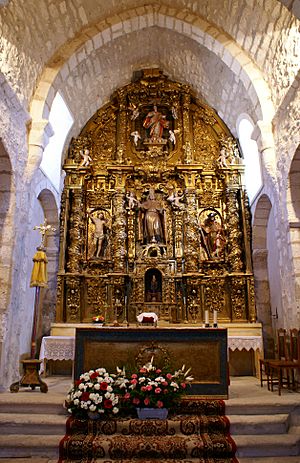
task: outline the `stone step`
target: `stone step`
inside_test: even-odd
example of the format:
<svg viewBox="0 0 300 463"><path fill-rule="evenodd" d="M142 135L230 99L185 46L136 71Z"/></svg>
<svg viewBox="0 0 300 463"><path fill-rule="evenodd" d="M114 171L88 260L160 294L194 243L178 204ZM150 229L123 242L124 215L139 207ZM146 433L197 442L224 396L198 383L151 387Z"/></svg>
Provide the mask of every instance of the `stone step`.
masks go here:
<svg viewBox="0 0 300 463"><path fill-rule="evenodd" d="M277 457L282 456L295 456L300 455L300 433L293 432L293 433L277 435L232 435L233 438L237 446L237 453L236 455L238 459L244 457L276 457L276 463L277 463Z"/></svg>
<svg viewBox="0 0 300 463"><path fill-rule="evenodd" d="M0 413L0 434L4 435L13 434L27 434L40 435L45 434L49 435L52 434L57 435L61 434L63 436L65 433L67 416L59 415L26 414Z"/></svg>
<svg viewBox="0 0 300 463"><path fill-rule="evenodd" d="M256 458L258 457L250 458L239 458L239 463L300 463L300 456L289 456L287 457L276 457L276 460L274 460L274 457L268 457ZM43 462L37 462L40 463L45 463ZM9 463L11 462L6 462ZM32 462L27 462L30 463Z"/></svg>
<svg viewBox="0 0 300 463"><path fill-rule="evenodd" d="M230 431L232 435L253 435L284 434L288 432L289 426L289 414L278 414L276 415L232 415L228 417L230 421Z"/></svg>
<svg viewBox="0 0 300 463"><path fill-rule="evenodd" d="M0 435L0 461L3 462L3 458L18 458L19 462L24 461L25 458L38 457L51 459L58 458L59 452L59 443L63 436L61 435L34 435L14 434L9 435Z"/></svg>
<svg viewBox="0 0 300 463"><path fill-rule="evenodd" d="M234 403L228 404L228 406L226 402L225 414L229 417L233 415L267 415L284 414L288 414L292 412L296 412L300 413L300 405L295 407L295 403L281 403L279 404L275 402L265 403L261 403L259 404L254 402L252 403L244 401L244 404Z"/></svg>

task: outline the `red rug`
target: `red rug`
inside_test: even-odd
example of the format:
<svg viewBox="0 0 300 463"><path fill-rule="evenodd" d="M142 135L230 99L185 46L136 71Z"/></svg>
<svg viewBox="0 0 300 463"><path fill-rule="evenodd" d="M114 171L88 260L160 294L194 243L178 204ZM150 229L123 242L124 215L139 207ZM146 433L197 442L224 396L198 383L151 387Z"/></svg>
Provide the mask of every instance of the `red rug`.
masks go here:
<svg viewBox="0 0 300 463"><path fill-rule="evenodd" d="M169 463L239 463L235 457L236 447L234 442L229 433L229 421L225 414L225 403L220 400L198 400L188 399L181 402L176 414L169 416L167 420L140 420L132 417L128 417L93 420L82 420L71 417L67 420L66 429L66 434L60 443L59 454L59 463L127 463L131 462L156 463L160 462Z"/></svg>

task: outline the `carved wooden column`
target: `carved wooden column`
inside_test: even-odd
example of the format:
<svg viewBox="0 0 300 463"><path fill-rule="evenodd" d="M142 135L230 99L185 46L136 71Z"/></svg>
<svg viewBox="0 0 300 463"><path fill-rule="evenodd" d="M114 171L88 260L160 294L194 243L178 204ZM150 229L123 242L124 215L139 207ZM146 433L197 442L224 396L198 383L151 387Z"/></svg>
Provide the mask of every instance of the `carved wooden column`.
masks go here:
<svg viewBox="0 0 300 463"><path fill-rule="evenodd" d="M125 212L123 207L124 201L124 192L118 190L113 197L113 222L112 227L113 253L114 271L119 272L125 272L126 244L126 225Z"/></svg>
<svg viewBox="0 0 300 463"><path fill-rule="evenodd" d="M228 261L231 267L231 272L241 272L243 268L242 255L241 242L242 244L242 234L240 230L240 220L238 207L237 194L237 190L227 190L227 223L229 224L228 231Z"/></svg>
<svg viewBox="0 0 300 463"><path fill-rule="evenodd" d="M126 94L123 90L119 90L118 93L119 109L118 128L117 151L117 160L121 165L124 161L124 156L126 148L126 131L127 115L127 111Z"/></svg>
<svg viewBox="0 0 300 463"><path fill-rule="evenodd" d="M174 229L175 253L175 257L177 262L177 266L181 267L181 262L183 255L183 211L178 209L173 211L174 221L174 225L175 231Z"/></svg>
<svg viewBox="0 0 300 463"><path fill-rule="evenodd" d="M188 189L186 193L186 216L185 239L185 272L198 272L199 252L199 228L196 215L197 208L196 195L196 191L193 189Z"/></svg>
<svg viewBox="0 0 300 463"><path fill-rule="evenodd" d="M130 208L127 212L127 224L128 244L128 263L131 264L134 262L135 254L135 211L131 209Z"/></svg>
<svg viewBox="0 0 300 463"><path fill-rule="evenodd" d="M191 132L190 123L190 107L191 97L189 93L184 93L182 98L182 102L183 124L183 138L184 158L184 162L188 164L192 163L193 159L192 150L191 135L190 137Z"/></svg>

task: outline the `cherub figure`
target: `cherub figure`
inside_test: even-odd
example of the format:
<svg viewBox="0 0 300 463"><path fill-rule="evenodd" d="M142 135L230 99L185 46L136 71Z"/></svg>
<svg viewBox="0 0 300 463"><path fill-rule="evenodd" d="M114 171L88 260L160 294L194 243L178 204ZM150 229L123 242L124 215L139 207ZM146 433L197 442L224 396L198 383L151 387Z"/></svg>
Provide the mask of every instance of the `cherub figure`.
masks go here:
<svg viewBox="0 0 300 463"><path fill-rule="evenodd" d="M173 207L181 209L185 206L181 203L180 202L184 196L184 194L183 194L180 196L177 191L173 192L172 192L170 196L166 199L171 203Z"/></svg>
<svg viewBox="0 0 300 463"><path fill-rule="evenodd" d="M220 155L218 159L218 160L220 167L226 168L228 167L227 160L226 151L224 147L220 150Z"/></svg>
<svg viewBox="0 0 300 463"><path fill-rule="evenodd" d="M85 167L89 166L89 165L92 161L92 159L89 154L89 150L87 149L83 149L85 150L80 150L80 154L82 158L82 160L80 164L80 167Z"/></svg>
<svg viewBox="0 0 300 463"><path fill-rule="evenodd" d="M172 117L175 119L179 118L178 117L177 110L175 106L172 106L171 110L172 114Z"/></svg>
<svg viewBox="0 0 300 463"><path fill-rule="evenodd" d="M128 201L128 206L130 210L134 209L138 204L139 203L137 199L135 197L133 192L132 191L128 193L130 194L125 195Z"/></svg>
<svg viewBox="0 0 300 463"><path fill-rule="evenodd" d="M139 115L139 110L135 105L131 105L130 107L129 105L129 108L132 112L131 120L136 120Z"/></svg>
<svg viewBox="0 0 300 463"><path fill-rule="evenodd" d="M174 131L170 130L169 131L169 139L175 146L176 142L176 138L175 134L179 133L179 129L175 129Z"/></svg>
<svg viewBox="0 0 300 463"><path fill-rule="evenodd" d="M137 146L139 138L140 140L141 138L141 137L138 131L135 131L130 134L133 138L133 139L135 146Z"/></svg>

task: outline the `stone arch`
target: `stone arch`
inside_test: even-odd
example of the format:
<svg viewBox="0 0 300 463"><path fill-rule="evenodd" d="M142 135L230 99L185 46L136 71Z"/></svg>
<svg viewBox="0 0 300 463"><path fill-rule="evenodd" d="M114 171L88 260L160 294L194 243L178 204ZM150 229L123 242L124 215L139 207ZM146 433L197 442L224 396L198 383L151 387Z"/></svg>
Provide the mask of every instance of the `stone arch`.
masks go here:
<svg viewBox="0 0 300 463"><path fill-rule="evenodd" d="M194 14L189 15L185 20L179 19L179 12L174 9L163 14L158 12L153 6L149 6L146 14L140 15L136 9L126 11L126 15L120 14L99 23L89 34L83 33L61 48L49 62L43 73L38 87L32 100L31 113L33 119L32 128L29 138L29 159L33 160L32 155L36 153L33 148L36 144L33 139L34 135L34 130L41 126L41 132L46 124L51 104L55 94L55 81L65 81L73 68L95 49L99 49L105 44L131 32L155 26L175 31L190 38L210 50L222 60L224 64L232 70L238 80L242 82L249 95L256 112L257 118L271 121L274 111L269 88L257 66L251 60L235 42L218 29ZM92 38L87 39L88 34ZM81 48L77 48L81 43Z"/></svg>
<svg viewBox="0 0 300 463"><path fill-rule="evenodd" d="M253 252L253 266L255 282L256 305L258 321L263 324L263 331L265 354L268 357L274 355L274 340L271 313L270 288L269 284L268 265L267 229L272 207L271 201L267 195L263 194L258 200L255 209L253 219L253 232L252 236Z"/></svg>
<svg viewBox="0 0 300 463"><path fill-rule="evenodd" d="M13 250L14 222L15 198L15 188L13 178L12 167L10 159L6 150L1 140L0 141L0 163L1 167L0 174L0 276L1 274L0 281L1 294L0 303L0 366L2 363L2 352L4 345L5 332L7 328L7 307L8 307L11 294L11 273L12 267L11 263Z"/></svg>
<svg viewBox="0 0 300 463"><path fill-rule="evenodd" d="M300 248L299 244L300 240L300 144L293 158L290 168L288 181L287 204L289 224L289 229L290 249L294 270L296 306L297 315L299 318L300 304Z"/></svg>

